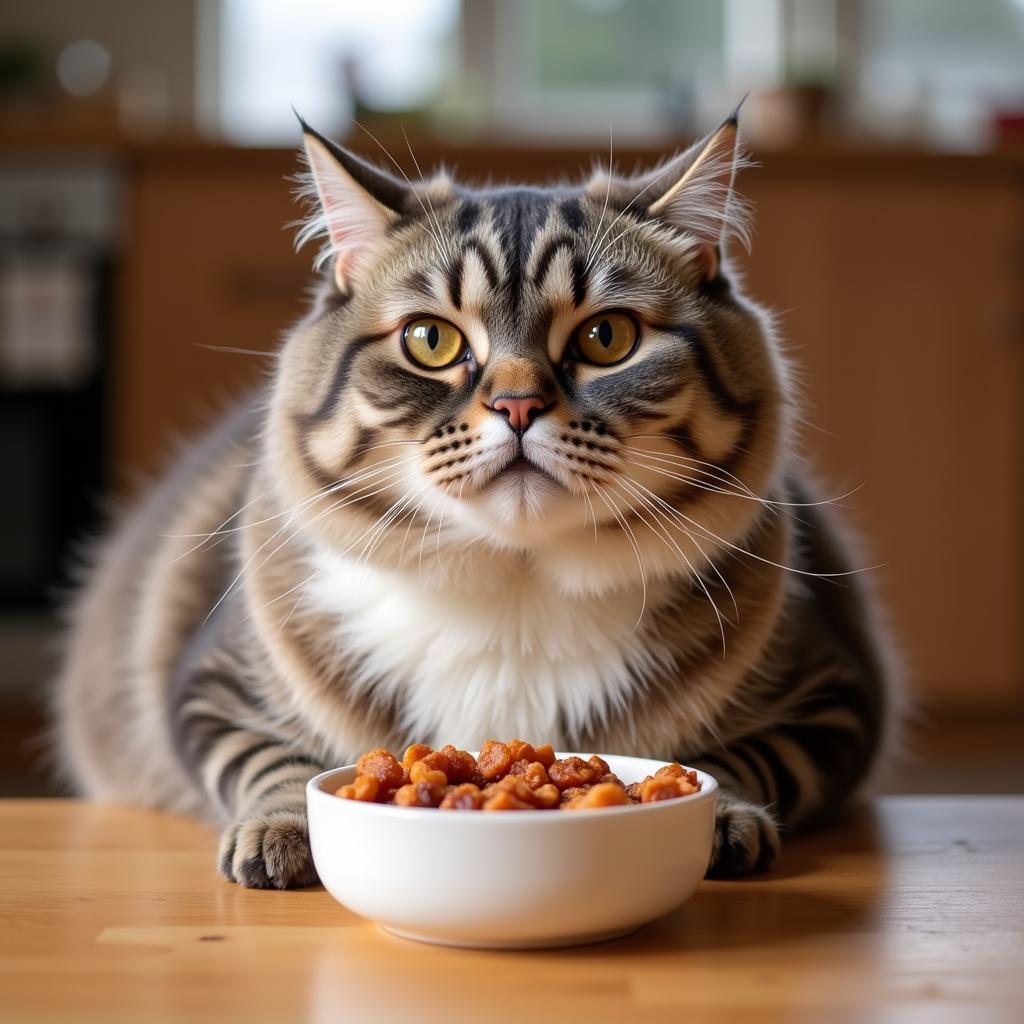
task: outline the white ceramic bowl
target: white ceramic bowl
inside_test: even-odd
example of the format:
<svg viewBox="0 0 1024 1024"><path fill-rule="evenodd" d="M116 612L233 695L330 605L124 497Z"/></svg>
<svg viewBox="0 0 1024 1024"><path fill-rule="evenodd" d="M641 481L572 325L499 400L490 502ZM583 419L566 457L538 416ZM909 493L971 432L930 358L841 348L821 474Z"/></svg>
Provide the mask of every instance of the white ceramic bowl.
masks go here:
<svg viewBox="0 0 1024 1024"><path fill-rule="evenodd" d="M594 942L625 934L680 905L692 894L707 869L712 844L717 783L711 776L698 772L703 786L698 794L654 803L592 810L479 812L396 807L337 798L334 791L355 778L355 765L321 773L306 785L312 855L321 881L334 898L354 912L403 937L449 945L498 948L528 948ZM602 753L612 772L627 784L653 774L664 762Z"/></svg>

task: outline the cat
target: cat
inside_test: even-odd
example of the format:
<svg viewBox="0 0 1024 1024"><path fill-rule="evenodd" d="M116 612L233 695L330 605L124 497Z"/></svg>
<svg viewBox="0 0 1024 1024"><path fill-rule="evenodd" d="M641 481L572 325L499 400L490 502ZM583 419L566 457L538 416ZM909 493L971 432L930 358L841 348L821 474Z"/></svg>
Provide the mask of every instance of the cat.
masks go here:
<svg viewBox="0 0 1024 1024"><path fill-rule="evenodd" d="M672 758L713 773L722 785L709 875L724 878L768 869L780 853L780 833L817 821L859 788L885 745L897 693L877 609L831 507L817 500L794 448L796 388L770 316L742 294L728 246L749 240L750 210L733 188L742 159L736 115L689 149L639 177L600 171L577 186L468 188L442 175L417 183L393 176L302 125L310 215L299 241L322 237L321 282L308 314L282 344L269 381L191 449L99 548L92 573L73 607L66 658L55 698L59 745L68 777L83 795L201 815L222 825L219 870L245 887L286 887L315 883L306 825L303 784L313 775L381 745L398 752L411 741L476 749L486 739L520 737L566 749Z"/></svg>

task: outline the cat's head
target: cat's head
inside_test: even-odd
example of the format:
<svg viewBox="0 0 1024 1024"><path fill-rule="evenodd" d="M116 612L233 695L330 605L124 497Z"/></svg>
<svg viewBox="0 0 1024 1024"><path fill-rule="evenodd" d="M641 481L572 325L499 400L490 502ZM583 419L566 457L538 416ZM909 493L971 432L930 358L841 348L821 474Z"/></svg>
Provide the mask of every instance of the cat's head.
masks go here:
<svg viewBox="0 0 1024 1024"><path fill-rule="evenodd" d="M313 313L286 341L273 394L269 438L273 473L289 507L299 508L307 531L340 553L411 565L427 550L484 544L527 552L544 549L553 560L606 560L620 576L635 571L634 554L649 572L672 572L733 538L751 523L778 470L785 417L783 365L763 315L739 295L723 254L730 239L748 240L748 210L732 191L739 155L735 117L704 140L646 175L626 179L602 172L580 186L467 188L442 176L414 185L378 169L306 128L309 193L316 208L301 237L323 237L324 288Z"/></svg>

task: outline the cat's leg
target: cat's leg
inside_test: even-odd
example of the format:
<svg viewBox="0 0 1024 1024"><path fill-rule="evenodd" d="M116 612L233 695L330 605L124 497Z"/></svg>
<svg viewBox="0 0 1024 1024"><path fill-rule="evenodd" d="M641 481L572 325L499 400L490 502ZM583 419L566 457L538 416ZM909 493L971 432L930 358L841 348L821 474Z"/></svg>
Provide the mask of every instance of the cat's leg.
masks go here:
<svg viewBox="0 0 1024 1024"><path fill-rule="evenodd" d="M868 774L878 747L883 713L877 682L836 666L803 677L785 690L785 698L772 708L771 724L687 762L714 775L722 783L709 877L734 877L767 870L780 853L780 830L794 830L834 811Z"/></svg>
<svg viewBox="0 0 1024 1024"><path fill-rule="evenodd" d="M197 663L186 667L177 687L171 713L178 754L204 793L216 817L226 823L221 836L218 865L224 877L250 888L281 888L311 885L317 880L310 853L304 788L307 780L324 768L317 758L276 734L271 722L263 723L261 710L245 681L245 670L226 655L206 653Z"/></svg>

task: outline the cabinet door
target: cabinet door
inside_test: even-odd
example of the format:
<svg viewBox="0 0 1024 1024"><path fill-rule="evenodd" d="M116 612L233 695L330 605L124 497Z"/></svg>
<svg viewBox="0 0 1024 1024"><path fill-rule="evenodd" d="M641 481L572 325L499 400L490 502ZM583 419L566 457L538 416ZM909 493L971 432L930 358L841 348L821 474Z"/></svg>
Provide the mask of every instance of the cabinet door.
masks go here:
<svg viewBox="0 0 1024 1024"><path fill-rule="evenodd" d="M751 292L781 312L781 328L806 376L805 442L830 496L861 486L843 502L865 540L864 562L882 565L873 574L884 598L913 683L926 706L988 708L1020 703L1024 689L1024 527L1021 285L1024 281L1024 203L1014 181L994 174L942 181L771 179L751 189L758 204L758 232L748 271Z"/></svg>
<svg viewBox="0 0 1024 1024"><path fill-rule="evenodd" d="M268 369L265 357L211 350L208 346L268 352L278 345L282 332L300 316L311 273L312 247L297 255L293 248L294 230L285 227L301 214L285 176L296 168L293 154L227 154L222 162L212 159L149 159L131 175L128 227L120 288L114 446L115 469L151 472L165 463L172 438L197 431L239 393L258 382Z"/></svg>

